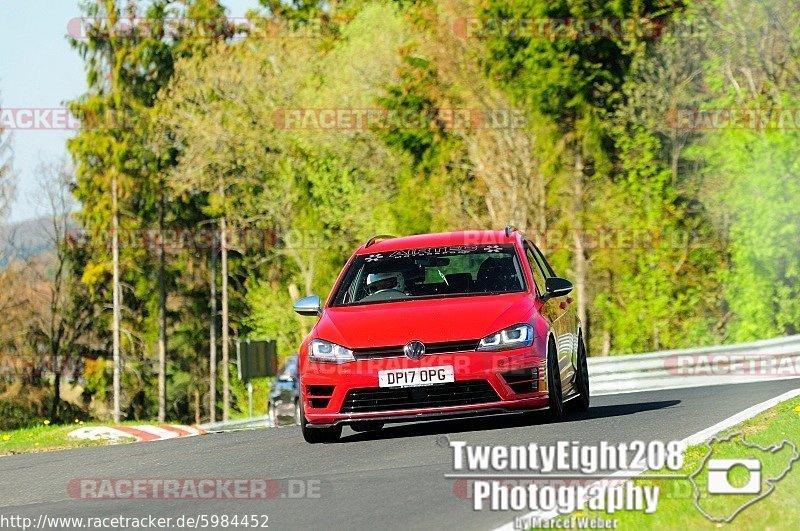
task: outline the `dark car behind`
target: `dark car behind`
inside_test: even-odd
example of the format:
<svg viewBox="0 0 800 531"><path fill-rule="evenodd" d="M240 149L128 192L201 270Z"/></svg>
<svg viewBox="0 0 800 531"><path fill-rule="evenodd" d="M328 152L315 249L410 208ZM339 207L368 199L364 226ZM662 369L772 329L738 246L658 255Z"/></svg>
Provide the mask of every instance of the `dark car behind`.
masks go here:
<svg viewBox="0 0 800 531"><path fill-rule="evenodd" d="M268 412L271 426L299 424L300 415L299 410L299 375L298 356L294 355L287 358L278 374L271 383L268 400Z"/></svg>

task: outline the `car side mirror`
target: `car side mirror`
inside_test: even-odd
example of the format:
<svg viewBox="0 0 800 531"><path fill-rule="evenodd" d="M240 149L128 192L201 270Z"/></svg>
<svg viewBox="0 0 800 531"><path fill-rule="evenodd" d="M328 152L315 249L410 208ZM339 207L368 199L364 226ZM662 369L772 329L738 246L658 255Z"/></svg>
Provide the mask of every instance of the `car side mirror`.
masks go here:
<svg viewBox="0 0 800 531"><path fill-rule="evenodd" d="M320 315L321 311L321 302L319 296L315 295L309 295L297 301L293 306L294 311L300 315L315 316Z"/></svg>
<svg viewBox="0 0 800 531"><path fill-rule="evenodd" d="M567 295L573 290L573 284L568 280L558 277L550 277L546 279L545 286L545 293L543 298L545 299L562 297Z"/></svg>

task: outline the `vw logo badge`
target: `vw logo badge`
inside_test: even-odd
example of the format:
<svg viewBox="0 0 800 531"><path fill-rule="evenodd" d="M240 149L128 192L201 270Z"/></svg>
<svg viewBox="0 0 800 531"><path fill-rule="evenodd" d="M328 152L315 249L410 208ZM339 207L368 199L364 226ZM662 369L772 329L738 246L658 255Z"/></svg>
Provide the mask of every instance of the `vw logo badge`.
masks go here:
<svg viewBox="0 0 800 531"><path fill-rule="evenodd" d="M425 346L422 342L415 340L409 342L404 346L403 350L406 357L413 360L419 360L424 356L425 352Z"/></svg>

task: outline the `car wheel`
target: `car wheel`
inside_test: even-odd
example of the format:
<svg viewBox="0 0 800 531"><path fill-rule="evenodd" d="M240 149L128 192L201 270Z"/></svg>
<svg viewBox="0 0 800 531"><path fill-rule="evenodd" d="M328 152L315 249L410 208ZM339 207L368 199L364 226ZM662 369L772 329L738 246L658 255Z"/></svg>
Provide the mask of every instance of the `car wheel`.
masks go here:
<svg viewBox="0 0 800 531"><path fill-rule="evenodd" d="M576 381L576 385L578 396L570 402L571 408L577 412L584 412L589 409L590 401L590 387L587 360L587 356L584 342L581 334L579 336Z"/></svg>
<svg viewBox="0 0 800 531"><path fill-rule="evenodd" d="M548 402L547 409L548 415L551 421L558 421L562 419L564 415L564 406L560 373L557 359L558 355L554 342L551 339L549 343L547 366L548 388Z"/></svg>
<svg viewBox="0 0 800 531"><path fill-rule="evenodd" d="M352 430L358 432L364 432L379 431L384 427L384 423L379 421L366 421L350 425Z"/></svg>
<svg viewBox="0 0 800 531"><path fill-rule="evenodd" d="M304 410L301 399L300 410L300 418L302 434L306 442L313 444L331 442L335 442L341 436L342 426L338 425L329 427L313 427L308 423L304 413Z"/></svg>

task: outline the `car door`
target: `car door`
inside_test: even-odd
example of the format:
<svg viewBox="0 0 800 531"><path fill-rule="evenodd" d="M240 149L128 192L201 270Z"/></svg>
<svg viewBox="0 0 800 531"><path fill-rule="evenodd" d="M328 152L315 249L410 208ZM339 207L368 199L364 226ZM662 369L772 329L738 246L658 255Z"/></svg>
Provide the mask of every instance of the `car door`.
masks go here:
<svg viewBox="0 0 800 531"><path fill-rule="evenodd" d="M562 385L563 395L567 396L575 392L574 382L576 373L577 359L577 340L576 315L572 297L552 298L546 301L539 312L550 322L555 339ZM532 267L539 271L533 277L539 276L542 280L542 287L539 292L544 293L544 284L548 278L557 276L539 249L532 242L526 242L526 251Z"/></svg>

